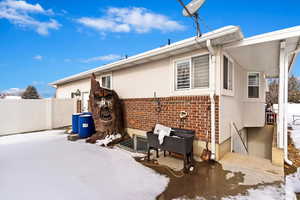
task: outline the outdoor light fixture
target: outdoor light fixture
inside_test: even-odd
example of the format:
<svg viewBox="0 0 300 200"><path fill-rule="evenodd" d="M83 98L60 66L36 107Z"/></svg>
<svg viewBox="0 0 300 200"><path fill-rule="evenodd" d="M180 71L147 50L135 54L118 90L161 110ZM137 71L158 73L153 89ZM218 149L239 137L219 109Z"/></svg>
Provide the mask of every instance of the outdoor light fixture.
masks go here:
<svg viewBox="0 0 300 200"><path fill-rule="evenodd" d="M76 96L80 96L81 94L80 90L78 88L74 94Z"/></svg>
<svg viewBox="0 0 300 200"><path fill-rule="evenodd" d="M81 92L78 88L76 91L77 92L72 92L71 95L73 99L75 95L76 98L77 97L81 96Z"/></svg>

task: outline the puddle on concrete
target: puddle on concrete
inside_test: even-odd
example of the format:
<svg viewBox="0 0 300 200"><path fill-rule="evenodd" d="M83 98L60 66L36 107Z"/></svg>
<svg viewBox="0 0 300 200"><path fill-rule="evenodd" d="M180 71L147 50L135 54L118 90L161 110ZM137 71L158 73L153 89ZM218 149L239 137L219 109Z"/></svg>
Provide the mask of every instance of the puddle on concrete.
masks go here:
<svg viewBox="0 0 300 200"><path fill-rule="evenodd" d="M150 160L151 165L149 165L149 162L137 159L137 161L161 174L166 175L170 178L170 182L164 192L157 197L157 200L169 200L178 198L193 199L197 197L202 198L209 200L221 199L223 197L231 196L235 196L239 194L243 195L247 195L247 190L251 188L257 188L260 186L264 186L271 185L280 186L281 182L276 182L268 184L264 184L264 183L253 186L241 185L238 183L243 183L245 174L241 172L232 172L224 169L220 163L214 161L202 162L195 162L195 168L193 172L189 174L185 174L182 176L174 176L174 172L167 168L158 165L154 165Z"/></svg>

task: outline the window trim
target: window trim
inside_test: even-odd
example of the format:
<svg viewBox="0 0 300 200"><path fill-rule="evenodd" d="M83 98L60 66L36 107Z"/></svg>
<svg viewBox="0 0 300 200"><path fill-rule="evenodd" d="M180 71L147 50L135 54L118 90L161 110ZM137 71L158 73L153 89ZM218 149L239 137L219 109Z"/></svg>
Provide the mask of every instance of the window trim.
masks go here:
<svg viewBox="0 0 300 200"><path fill-rule="evenodd" d="M184 60L176 61L175 64L175 88L174 86L175 91L179 91L190 90L191 88L191 82L192 84L191 79L191 59L186 59ZM185 62L189 62L189 70L190 72L189 77L189 81L190 83L189 88L185 88L179 89L177 87L177 80L178 82L177 75L177 64L183 63L187 63Z"/></svg>
<svg viewBox="0 0 300 200"><path fill-rule="evenodd" d="M202 52L204 53L200 53L189 56L184 57L176 59L173 60L173 71L174 69L173 80L174 86L172 86L172 92L181 92L194 90L203 91L208 91L210 90L211 82L210 78L211 70L211 57L209 52ZM205 56L206 54L209 58L209 63L208 61L209 67L209 75L208 80L209 78L209 83L208 87L198 88L192 88L192 60L194 57ZM179 89L177 87L177 63L187 62L188 61L189 61L190 75L190 86L189 88Z"/></svg>
<svg viewBox="0 0 300 200"><path fill-rule="evenodd" d="M221 87L222 95L229 96L234 96L235 92L235 62L232 58L231 56L230 56L225 52L222 53L221 62ZM230 89L224 89L224 55L232 64L232 87L231 91Z"/></svg>
<svg viewBox="0 0 300 200"><path fill-rule="evenodd" d="M250 100L259 100L261 97L261 91L260 93L261 85L261 72L253 71L248 71L247 74L247 92L246 96L247 94L247 99ZM251 97L250 99L249 94L249 74L254 74L254 73L258 74L258 97Z"/></svg>
<svg viewBox="0 0 300 200"><path fill-rule="evenodd" d="M100 79L99 82L101 87L112 90L113 88L113 83L112 78L113 80L112 73L108 73L110 74L106 74L100 75ZM102 82L102 78L105 77L110 77L110 84L111 88L103 87Z"/></svg>
<svg viewBox="0 0 300 200"><path fill-rule="evenodd" d="M83 91L82 93L81 91L81 96L80 101L81 99L81 112L88 112L89 108L89 98L90 92L88 91ZM87 104L88 107L86 111L83 110L84 106L84 94L88 94L88 103L87 101L88 105Z"/></svg>

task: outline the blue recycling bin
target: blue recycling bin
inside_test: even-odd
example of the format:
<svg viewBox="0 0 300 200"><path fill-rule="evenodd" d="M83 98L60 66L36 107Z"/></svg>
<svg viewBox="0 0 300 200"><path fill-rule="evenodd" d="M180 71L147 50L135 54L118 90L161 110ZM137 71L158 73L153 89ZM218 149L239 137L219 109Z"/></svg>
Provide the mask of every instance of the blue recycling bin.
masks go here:
<svg viewBox="0 0 300 200"><path fill-rule="evenodd" d="M89 115L93 116L93 113L91 112L84 112L80 115ZM92 130L94 131L93 134L95 131L95 126L93 118L92 119Z"/></svg>
<svg viewBox="0 0 300 200"><path fill-rule="evenodd" d="M83 112L82 115L92 115L92 112Z"/></svg>
<svg viewBox="0 0 300 200"><path fill-rule="evenodd" d="M80 113L76 113L72 115L72 132L74 133L78 133L78 124L79 116L82 114Z"/></svg>
<svg viewBox="0 0 300 200"><path fill-rule="evenodd" d="M87 114L85 115L80 115L79 118L78 123L79 131L78 133L80 138L85 138L89 137L95 132L93 120L92 115L87 115Z"/></svg>

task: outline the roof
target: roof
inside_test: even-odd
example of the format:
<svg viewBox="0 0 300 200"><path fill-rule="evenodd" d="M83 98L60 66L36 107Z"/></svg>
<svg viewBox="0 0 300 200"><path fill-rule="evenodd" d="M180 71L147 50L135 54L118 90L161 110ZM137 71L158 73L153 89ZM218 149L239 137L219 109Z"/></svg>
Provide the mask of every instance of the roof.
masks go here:
<svg viewBox="0 0 300 200"><path fill-rule="evenodd" d="M279 61L280 43L285 41L285 45L286 53L289 53L293 56L289 56L289 60L288 60L290 69L296 58L297 53L291 53L298 49L300 44L300 26L294 27L280 30L258 35L252 37L246 38L240 41L225 45L225 51L230 54L234 58L237 63L242 64L243 67L247 69L252 70L260 71L265 73L267 77L278 77L279 73Z"/></svg>
<svg viewBox="0 0 300 200"><path fill-rule="evenodd" d="M235 26L227 26L204 34L200 37L193 37L173 43L173 44L168 45L148 51L129 57L126 59L121 60L108 64L86 71L52 82L50 85L54 86L71 82L76 80L80 80L91 76L92 73L98 74L106 72L120 69L130 67L149 62L172 56L201 48L206 48L206 40L211 40L211 45L223 45L238 41L243 39L243 35L239 27Z"/></svg>

